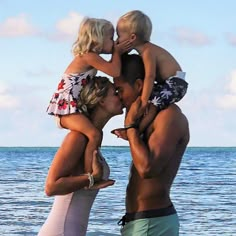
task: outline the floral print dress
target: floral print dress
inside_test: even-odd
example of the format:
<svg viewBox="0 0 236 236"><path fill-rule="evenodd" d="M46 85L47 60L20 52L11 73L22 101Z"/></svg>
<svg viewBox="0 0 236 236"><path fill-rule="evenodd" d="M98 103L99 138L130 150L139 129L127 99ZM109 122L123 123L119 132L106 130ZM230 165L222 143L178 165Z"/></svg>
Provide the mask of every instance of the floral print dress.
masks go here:
<svg viewBox="0 0 236 236"><path fill-rule="evenodd" d="M77 74L63 74L63 75L60 82L59 83L56 91L53 95L50 101L49 105L47 109L47 113L50 115L58 116L70 114L78 112L80 112L77 103L80 93L83 88L87 83L89 79L95 76L97 71L95 69L91 69L91 70L81 73Z"/></svg>

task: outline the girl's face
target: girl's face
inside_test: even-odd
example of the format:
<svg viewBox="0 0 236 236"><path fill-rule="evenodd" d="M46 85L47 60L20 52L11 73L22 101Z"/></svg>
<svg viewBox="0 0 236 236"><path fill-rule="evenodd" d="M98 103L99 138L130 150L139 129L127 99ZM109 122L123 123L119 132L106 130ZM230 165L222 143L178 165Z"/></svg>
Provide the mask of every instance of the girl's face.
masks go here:
<svg viewBox="0 0 236 236"><path fill-rule="evenodd" d="M107 54L111 54L113 50L114 40L113 41L114 33L114 29L110 30L109 30L105 32L104 40L103 42L103 46L102 53Z"/></svg>

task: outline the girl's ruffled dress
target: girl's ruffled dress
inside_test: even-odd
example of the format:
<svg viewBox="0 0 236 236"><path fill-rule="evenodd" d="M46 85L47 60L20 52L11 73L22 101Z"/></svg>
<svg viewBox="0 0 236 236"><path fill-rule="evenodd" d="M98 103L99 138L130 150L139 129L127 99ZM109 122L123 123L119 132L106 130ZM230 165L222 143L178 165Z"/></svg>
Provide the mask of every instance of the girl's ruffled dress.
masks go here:
<svg viewBox="0 0 236 236"><path fill-rule="evenodd" d="M49 105L47 109L47 113L50 115L59 116L80 112L77 104L80 94L80 93L83 88L87 83L89 79L95 76L97 71L95 69L91 69L91 70L81 73L77 74L63 74L62 78L58 85L57 89L53 95L50 101Z"/></svg>

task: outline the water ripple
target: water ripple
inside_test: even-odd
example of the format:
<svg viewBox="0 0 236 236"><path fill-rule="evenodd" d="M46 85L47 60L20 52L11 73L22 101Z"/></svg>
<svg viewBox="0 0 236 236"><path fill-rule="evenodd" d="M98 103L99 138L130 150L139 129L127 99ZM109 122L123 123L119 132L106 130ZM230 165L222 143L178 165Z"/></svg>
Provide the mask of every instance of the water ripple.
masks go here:
<svg viewBox="0 0 236 236"><path fill-rule="evenodd" d="M186 236L211 235L236 236L236 148L188 148L184 156L182 164L172 188L171 196L178 212L180 223L180 235ZM39 229L45 220L50 209L53 199L45 196L44 191L44 184L47 172L57 148L0 148L0 185L1 193L0 202L1 206L0 211L0 236L30 235L31 236L36 235ZM111 178L116 180L115 185L106 189L101 190L95 202L91 213L88 236L98 236L119 235L119 228L117 222L125 212L124 201L124 195L128 178L130 159L129 149L122 147L105 147L102 151L111 167Z"/></svg>

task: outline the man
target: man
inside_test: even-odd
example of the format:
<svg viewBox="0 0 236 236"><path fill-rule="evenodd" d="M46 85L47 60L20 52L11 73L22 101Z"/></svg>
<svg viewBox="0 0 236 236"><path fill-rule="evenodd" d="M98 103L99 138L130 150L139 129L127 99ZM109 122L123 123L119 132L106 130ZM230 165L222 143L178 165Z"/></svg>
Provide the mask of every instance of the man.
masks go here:
<svg viewBox="0 0 236 236"><path fill-rule="evenodd" d="M129 143L132 157L132 162L129 181L126 193L126 214L122 219L123 227L121 230L122 235L137 236L141 235L156 236L170 236L179 235L179 223L177 214L170 198L170 189L179 168L183 154L189 141L189 132L188 121L177 105L173 104L158 113L152 122L148 124L141 136L136 122L139 117L139 110L141 103L140 96L143 88L144 68L141 58L136 54L123 56L122 61L122 76L113 79L122 102L127 110L125 121L127 139Z"/></svg>

